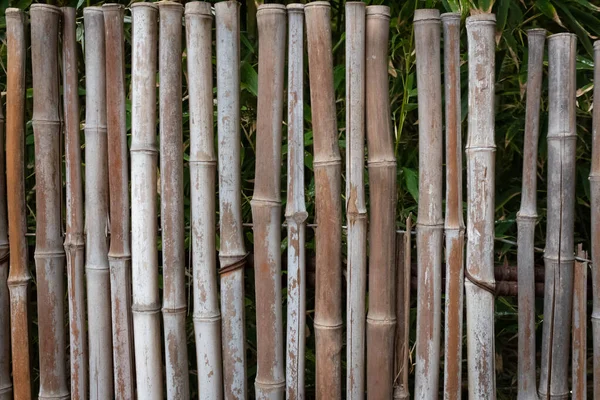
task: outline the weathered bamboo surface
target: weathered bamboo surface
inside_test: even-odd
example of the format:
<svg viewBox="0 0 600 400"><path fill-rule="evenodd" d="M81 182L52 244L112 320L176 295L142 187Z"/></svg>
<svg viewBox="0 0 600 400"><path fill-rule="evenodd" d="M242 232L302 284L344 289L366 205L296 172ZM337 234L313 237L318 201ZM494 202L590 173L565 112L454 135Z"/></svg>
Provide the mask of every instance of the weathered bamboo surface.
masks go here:
<svg viewBox="0 0 600 400"><path fill-rule="evenodd" d="M586 352L587 324L587 277L588 261L575 261L573 275L573 293L572 350L572 399L586 400L587 396L587 381L586 372L587 356ZM587 259L587 254L583 249L581 244L579 244L577 254L579 258Z"/></svg>
<svg viewBox="0 0 600 400"><path fill-rule="evenodd" d="M563 33L548 36L548 64L549 68L548 101L548 186L546 246L544 256L546 271L545 277L544 318L542 337L541 370L538 393L541 399L566 399L569 395L568 380L572 301L573 295L574 231L576 132L575 116L576 98L576 77L575 73L576 35Z"/></svg>
<svg viewBox="0 0 600 400"><path fill-rule="evenodd" d="M600 210L600 107L594 107L593 111L592 134L592 146L591 169L589 178L590 182L590 186L591 232L592 278L592 284L593 306L592 310L591 321L593 332L593 392L594 398L600 396ZM594 42L594 82L600 82L600 41ZM600 85L594 85L594 99L600 99Z"/></svg>

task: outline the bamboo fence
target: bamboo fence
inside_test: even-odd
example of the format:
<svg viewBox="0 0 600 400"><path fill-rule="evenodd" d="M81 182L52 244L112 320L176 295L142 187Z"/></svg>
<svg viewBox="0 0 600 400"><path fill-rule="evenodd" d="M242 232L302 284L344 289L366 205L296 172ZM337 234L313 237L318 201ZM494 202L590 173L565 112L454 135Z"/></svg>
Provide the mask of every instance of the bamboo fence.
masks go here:
<svg viewBox="0 0 600 400"><path fill-rule="evenodd" d="M600 271L597 266L600 265L600 213L596 212L591 212L591 231L592 245L591 249L592 261L592 276L593 306L591 318L591 322L593 330L593 392L594 396L600 396ZM590 207L595 210L600 209L600 107L595 107L593 111L592 150L592 158L591 169L589 178L590 182L590 194L591 200ZM600 41L594 42L594 60L595 64L594 73L594 78L595 82L600 82ZM600 85L594 85L594 98L600 98Z"/></svg>

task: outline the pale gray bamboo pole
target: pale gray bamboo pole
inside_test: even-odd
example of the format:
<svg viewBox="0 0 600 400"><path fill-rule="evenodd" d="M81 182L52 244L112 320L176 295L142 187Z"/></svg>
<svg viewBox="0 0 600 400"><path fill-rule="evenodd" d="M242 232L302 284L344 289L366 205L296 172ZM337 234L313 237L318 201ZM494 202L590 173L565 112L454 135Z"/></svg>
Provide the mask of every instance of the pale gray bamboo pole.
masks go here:
<svg viewBox="0 0 600 400"><path fill-rule="evenodd" d="M134 395L134 382L135 376L133 354L133 335L131 307L131 259L130 236L129 177L126 121L124 31L124 7L117 4L104 4L102 8L104 18L105 42L113 45L108 45L105 50L107 111L108 165L110 219L111 224L110 246L108 254L111 284L111 303L113 334L114 379L116 399L132 399Z"/></svg>
<svg viewBox="0 0 600 400"><path fill-rule="evenodd" d="M569 397L568 377L573 289L575 178L576 134L575 122L576 92L575 76L576 35L565 33L552 35L548 39L549 90L548 137L548 176L547 225L546 246L544 256L546 266L544 300L544 320L542 336L542 352L540 382L538 392L541 399L565 399Z"/></svg>
<svg viewBox="0 0 600 400"><path fill-rule="evenodd" d="M572 348L572 399L582 400L586 400L587 396L587 388L586 369L587 359L586 348L587 326L587 273L588 265L587 261L575 261L574 266L573 305ZM581 243L579 244L577 254L579 258L587 259L587 253L583 251Z"/></svg>
<svg viewBox="0 0 600 400"><path fill-rule="evenodd" d="M183 6L179 3L171 1L159 1L158 5L159 11L159 68L160 84L159 88L160 154L161 212L163 271L163 317L164 329L167 399L189 399L189 382L185 318L187 313L185 273L184 237L183 180L182 96L181 91L182 26Z"/></svg>
<svg viewBox="0 0 600 400"><path fill-rule="evenodd" d="M198 377L199 399L218 400L223 399L223 388L221 346L221 315L219 310L216 265L215 241L216 233L215 192L216 158L214 150L213 119L212 42L212 14L210 2L191 2L186 4L185 15L187 42L187 64L190 122L190 141L191 211L191 237L193 280L193 314L197 360L203 360L198 363Z"/></svg>
<svg viewBox="0 0 600 400"><path fill-rule="evenodd" d="M462 396L462 348L464 293L464 227L462 192L462 171L461 100L460 63L460 31L461 17L460 13L446 13L441 15L444 39L444 68L446 163L446 203L445 224L446 274L444 368L444 400L460 400Z"/></svg>
<svg viewBox="0 0 600 400"><path fill-rule="evenodd" d="M287 140L288 146L287 169L287 201L285 214L287 223L288 251L287 276L287 290L286 392L287 400L303 400L305 396L304 391L306 300L305 229L308 215L306 211L304 188L304 98L303 94L304 56L304 37L303 33L304 17L304 5L297 3L287 5L288 17L288 127Z"/></svg>
<svg viewBox="0 0 600 400"><path fill-rule="evenodd" d="M132 141L131 146L132 248L132 278L134 343L136 366L136 378L138 399L150 400L163 398L163 381L160 320L160 303L158 283L157 224L157 155L156 132L156 85L158 32L157 27L158 8L153 3L134 3L131 9L133 21L132 70Z"/></svg>
<svg viewBox="0 0 600 400"><path fill-rule="evenodd" d="M395 305L395 283L396 273L394 265L396 236L395 230L396 190L396 159L394 153L394 141L391 128L391 115L389 99L388 48L390 9L386 6L367 6L366 11L366 83L365 95L366 103L365 116L368 153L369 185L370 204L368 237L369 243L369 305L366 323L367 351L367 395L369 399L391 399L393 395L394 369L394 346L396 322Z"/></svg>
<svg viewBox="0 0 600 400"><path fill-rule="evenodd" d="M468 134L466 150L467 162L467 236L466 265L467 341L469 399L496 398L495 380L494 317L494 214L495 182L494 171L495 149L494 133L495 39L495 14L479 14L467 18L468 52L469 59Z"/></svg>
<svg viewBox="0 0 600 400"><path fill-rule="evenodd" d="M419 207L417 223L417 245L418 275L416 359L415 382L415 399L436 399L438 394L440 350L441 302L441 274L443 219L442 214L442 116L440 50L440 15L438 10L430 9L415 10L414 24L417 76L419 126Z"/></svg>
<svg viewBox="0 0 600 400"><path fill-rule="evenodd" d="M215 4L216 32L218 143L220 242L221 307L223 315L222 321L224 389L225 399L245 399L247 395L246 380L244 299L244 270L246 259L241 211L240 106L240 48L239 3L235 1L223 1Z"/></svg>
<svg viewBox="0 0 600 400"><path fill-rule="evenodd" d="M71 7L62 7L62 54L63 76L64 140L65 145L66 187L66 235L64 245L67 257L67 285L69 312L71 392L71 400L85 400L88 396L88 361L85 308L84 265L85 248L84 227L83 194L81 166L80 113L78 88L76 26L76 9Z"/></svg>
<svg viewBox="0 0 600 400"><path fill-rule="evenodd" d="M59 25L61 14L60 8L44 4L33 4L30 10L31 22L32 68L33 88L35 92L34 99L32 124L34 129L35 147L36 193L36 238L35 261L36 267L40 369L40 386L38 398L43 399L69 399L66 371L66 341L64 329L64 285L63 280L65 257L61 227L61 160L60 141L61 127L60 112L58 50Z"/></svg>
<svg viewBox="0 0 600 400"><path fill-rule="evenodd" d="M591 320L593 331L593 392L594 398L600 396L600 107L594 107L593 111L591 172L589 177L591 198L590 207L591 211L592 273L593 306ZM594 42L594 82L600 82L600 41ZM594 86L593 98L600 100L600 83Z"/></svg>
<svg viewBox="0 0 600 400"><path fill-rule="evenodd" d="M365 122L365 52L366 8L363 2L347 2L345 8L346 24L346 189L347 239L347 354L347 399L363 399L365 389L365 350L366 264L367 212L365 203L364 172Z"/></svg>
<svg viewBox="0 0 600 400"><path fill-rule="evenodd" d="M523 185L521 200L521 206L517 216L518 238L519 244L517 248L518 262L518 314L519 322L518 341L519 345L518 370L518 400L524 400L537 399L536 384L536 352L535 329L535 288L534 269L535 265L534 254L535 227L537 218L536 200L537 190L537 171L539 128L539 118L543 71L543 62L546 33L545 29L532 29L527 31L528 41L528 67L526 112L523 163Z"/></svg>

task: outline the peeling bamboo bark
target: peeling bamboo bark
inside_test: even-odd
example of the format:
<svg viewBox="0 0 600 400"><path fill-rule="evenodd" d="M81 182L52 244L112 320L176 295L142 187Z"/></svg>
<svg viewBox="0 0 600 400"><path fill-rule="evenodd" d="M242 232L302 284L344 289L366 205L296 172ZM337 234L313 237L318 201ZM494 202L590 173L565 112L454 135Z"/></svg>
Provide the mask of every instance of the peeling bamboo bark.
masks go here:
<svg viewBox="0 0 600 400"><path fill-rule="evenodd" d="M31 382L28 322L28 287L31 277L28 266L27 241L25 237L26 229L25 167L24 151L25 146L25 82L26 60L25 13L19 9L10 7L5 11L6 23L7 53L7 90L6 159L8 222L9 231L10 265L7 284L9 288L10 300L10 320L12 359L13 393L16 400L31 400Z"/></svg>
<svg viewBox="0 0 600 400"><path fill-rule="evenodd" d="M64 131L66 178L66 233L64 247L66 252L69 317L70 346L71 396L72 400L86 400L88 395L88 364L85 305L84 270L85 245L84 232L83 195L81 169L81 155L78 84L77 63L76 18L76 9L71 7L63 7L62 12L62 51L63 79Z"/></svg>
<svg viewBox="0 0 600 400"><path fill-rule="evenodd" d="M460 54L460 27L461 17L460 13L446 13L441 15L444 39L444 70L446 157L446 208L444 229L446 245L446 274L444 368L444 400L460 400L462 396L462 347L464 292L464 228L462 192L462 170L461 109Z"/></svg>
<svg viewBox="0 0 600 400"><path fill-rule="evenodd" d="M287 6L288 17L288 127L287 188L287 201L285 214L287 223L288 250L287 277L287 328L286 399L291 400L304 400L305 337L306 319L306 288L305 239L306 220L308 216L305 203L304 186L304 98L303 94L304 38L303 34L304 16L304 5L296 3Z"/></svg>
<svg viewBox="0 0 600 400"><path fill-rule="evenodd" d="M193 275L193 314L197 359L202 361L198 362L198 378L199 398L209 400L221 400L223 396L222 361L221 356L221 316L219 308L216 270L215 235L216 218L215 207L215 193L216 157L214 151L213 118L212 41L212 15L210 2L191 2L186 4L185 15L187 42L187 60L190 124L190 152L191 200L191 243Z"/></svg>
<svg viewBox="0 0 600 400"><path fill-rule="evenodd" d="M241 209L240 125L240 80L239 67L240 63L239 46L240 35L239 18L239 5L237 1L222 1L215 4L216 32L218 139L219 201L220 231L220 249L219 253L221 282L222 336L224 383L224 395L226 399L245 399L247 395L246 380L244 298L244 268L246 264L246 253L244 243Z"/></svg>
<svg viewBox="0 0 600 400"><path fill-rule="evenodd" d="M587 276L588 262L576 261L574 264L573 305L572 348L572 399L582 400L586 400L587 396L586 365L587 361L586 350L587 320ZM577 257L587 259L587 254L583 251L581 243L578 247Z"/></svg>
<svg viewBox="0 0 600 400"><path fill-rule="evenodd" d="M523 164L523 185L521 203L521 207L517 215L518 237L519 244L517 248L518 262L518 281L520 289L518 293L518 314L519 324L518 341L519 345L518 370L518 400L537 400L536 383L536 360L535 317L534 240L537 215L536 199L537 191L537 169L539 130L539 118L543 70L543 61L546 32L544 29L532 29L527 31L528 41L528 62L527 95Z"/></svg>
<svg viewBox="0 0 600 400"><path fill-rule="evenodd" d="M389 99L388 66L388 45L390 10L388 6L367 6L366 11L366 107L365 113L368 155L370 205L369 228L369 305L367 318L367 394L369 399L391 399L393 395L394 369L394 344L396 323L395 304L395 236L396 182L396 163L391 125L391 116Z"/></svg>
<svg viewBox="0 0 600 400"><path fill-rule="evenodd" d="M134 371L131 302L131 265L129 191L129 178L126 119L124 42L125 43L123 23L124 7L117 4L104 4L102 8L104 19L104 32L106 45L106 76L108 159L108 173L111 235L108 255L110 274L113 356L114 360L114 382L116 399L132 399L134 395Z"/></svg>
<svg viewBox="0 0 600 400"><path fill-rule="evenodd" d="M61 161L60 142L61 124L59 112L59 102L58 31L61 13L58 7L42 4L33 4L30 11L31 20L32 67L33 87L35 92L33 110L33 121L35 148L36 194L36 236L35 261L36 267L40 369L40 380L39 399L64 399L69 398L66 376L64 318L64 285L63 280L65 256L61 231Z"/></svg>
<svg viewBox="0 0 600 400"><path fill-rule="evenodd" d="M544 255L546 271L545 277L544 318L542 337L542 353L540 383L538 392L541 399L566 399L569 395L568 378L569 344L571 329L571 314L573 291L575 176L576 129L575 125L576 81L575 73L576 35L563 33L553 35L548 38L549 54L548 63L549 67L548 160L548 180L547 225L546 246Z"/></svg>
<svg viewBox="0 0 600 400"><path fill-rule="evenodd" d="M441 276L443 222L442 211L442 125L440 51L440 18L438 10L428 9L415 10L414 24L417 76L419 125L419 206L417 224L417 253L418 263L417 318L415 389L415 399L436 399L438 395L440 351L441 302L442 281Z"/></svg>
<svg viewBox="0 0 600 400"><path fill-rule="evenodd" d="M339 153L335 98L333 79L333 61L329 3L322 1L309 2L305 7L307 38L308 62L310 78L310 90L314 144L315 202L317 227L316 234L316 269L315 314L314 322L316 342L316 396L318 400L338 399L342 397L342 379L341 362L342 340L342 276L341 253L341 158Z"/></svg>
<svg viewBox="0 0 600 400"><path fill-rule="evenodd" d="M152 3L134 3L131 8L133 21L132 70L132 141L131 145L132 237L132 277L134 345L135 351L137 393L139 399L163 399L163 380L160 327L160 303L158 282L157 225L157 156L156 133L156 90L157 44L158 35L157 28L158 8Z"/></svg>
<svg viewBox="0 0 600 400"><path fill-rule="evenodd" d="M183 6L179 3L168 1L158 1L160 27L159 38L159 68L160 84L159 88L160 104L159 114L160 128L161 221L162 234L163 276L164 291L162 312L163 314L165 349L167 399L189 399L189 381L185 319L187 312L185 275L184 235L183 182L183 157L181 76L182 36L182 24Z"/></svg>
<svg viewBox="0 0 600 400"><path fill-rule="evenodd" d="M466 146L467 164L467 255L466 263L467 341L469 399L496 398L495 378L494 317L494 198L495 182L494 171L495 149L494 134L495 36L495 14L479 14L467 18L468 49L469 61L469 98L468 141Z"/></svg>
<svg viewBox="0 0 600 400"><path fill-rule="evenodd" d="M346 23L346 186L347 240L348 273L347 284L347 399L360 399L364 398L365 382L365 319L367 214L365 202L364 179L365 111L365 33L366 27L365 12L365 4L361 2L347 2L345 7Z"/></svg>

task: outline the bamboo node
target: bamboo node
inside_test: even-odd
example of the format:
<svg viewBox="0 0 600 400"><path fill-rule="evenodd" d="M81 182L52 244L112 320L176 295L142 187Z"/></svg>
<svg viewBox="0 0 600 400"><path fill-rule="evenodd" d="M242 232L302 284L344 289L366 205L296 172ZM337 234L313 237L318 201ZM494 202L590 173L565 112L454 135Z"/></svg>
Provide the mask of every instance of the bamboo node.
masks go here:
<svg viewBox="0 0 600 400"><path fill-rule="evenodd" d="M313 324L315 328L317 328L321 330L337 330L343 328L343 324L342 322L335 324L323 324L319 322L315 319L314 324Z"/></svg>
<svg viewBox="0 0 600 400"><path fill-rule="evenodd" d="M487 146L479 146L467 145L465 149L465 153L469 154L481 152L496 152L496 147L495 145Z"/></svg>
<svg viewBox="0 0 600 400"><path fill-rule="evenodd" d="M144 153L155 156L158 154L158 149L157 151L156 145L151 144L135 143L131 145L130 152L133 153L144 154ZM138 4L140 3L135 3Z"/></svg>
<svg viewBox="0 0 600 400"><path fill-rule="evenodd" d="M34 253L34 259L53 258L60 258L65 256L64 250L60 249L62 250L48 251L40 251L36 250Z"/></svg>
<svg viewBox="0 0 600 400"><path fill-rule="evenodd" d="M396 324L396 318L375 318L371 316L367 315L366 320L371 324L369 325L386 326L392 326Z"/></svg>
<svg viewBox="0 0 600 400"><path fill-rule="evenodd" d="M215 160L189 160L188 163L191 166L215 166L217 165L217 161Z"/></svg>
<svg viewBox="0 0 600 400"><path fill-rule="evenodd" d="M280 206L282 201L266 199L253 197L251 201L250 200L251 207L255 207L255 206L259 207L264 206Z"/></svg>
<svg viewBox="0 0 600 400"><path fill-rule="evenodd" d="M8 276L10 277L7 280L7 284L9 288L16 288L22 286L28 286L29 281L31 281L31 277L27 272L27 276L23 277L17 277L17 278Z"/></svg>
<svg viewBox="0 0 600 400"><path fill-rule="evenodd" d="M569 254L571 255L564 256L560 255L556 256L552 255L544 255L544 260L547 261L563 263L569 263L574 262L576 258L575 258L574 254Z"/></svg>
<svg viewBox="0 0 600 400"><path fill-rule="evenodd" d="M37 119L33 119L32 121L32 125L33 127L40 126L59 126L63 123L61 121L55 120L49 120Z"/></svg>
<svg viewBox="0 0 600 400"><path fill-rule="evenodd" d="M221 320L221 315L220 313L212 314L208 314L194 313L192 319L197 322L217 322Z"/></svg>
<svg viewBox="0 0 600 400"><path fill-rule="evenodd" d="M378 160L368 161L367 164L369 168L386 167L395 167L397 164L395 159L393 160Z"/></svg>
<svg viewBox="0 0 600 400"><path fill-rule="evenodd" d="M533 222L537 221L537 217L538 217L536 213L531 214L527 214L521 213L520 211L518 212L517 213L517 221L529 222Z"/></svg>
<svg viewBox="0 0 600 400"><path fill-rule="evenodd" d="M161 308L159 305L151 304L134 304L131 309L133 313L140 314L156 314L161 312Z"/></svg>
<svg viewBox="0 0 600 400"><path fill-rule="evenodd" d="M342 157L338 156L337 157L333 157L329 159L325 160L314 160L313 163L313 167L323 167L333 165L331 166L336 166L341 165L341 158Z"/></svg>
<svg viewBox="0 0 600 400"><path fill-rule="evenodd" d="M12 393L13 387L13 385L11 384L7 384L9 385L0 388L0 395L11 393Z"/></svg>
<svg viewBox="0 0 600 400"><path fill-rule="evenodd" d="M559 140L557 141L564 140L573 140L577 138L577 134L573 132L549 132L547 136L547 141L554 140Z"/></svg>
<svg viewBox="0 0 600 400"><path fill-rule="evenodd" d="M255 380L255 386L265 389L279 389L285 387L285 380L284 380L277 382L265 382L259 381L259 379Z"/></svg>
<svg viewBox="0 0 600 400"><path fill-rule="evenodd" d="M177 314L186 313L187 311L187 307L185 306L181 306L183 307L178 307L172 308L164 307L162 308L162 312L168 314Z"/></svg>
<svg viewBox="0 0 600 400"><path fill-rule="evenodd" d="M233 264L223 266L218 270L219 274L226 274L245 267L247 263L247 259L250 253L246 253L245 255L241 256L220 256L221 261L228 259L228 258L238 260L231 263ZM220 263L223 265L223 262Z"/></svg>
<svg viewBox="0 0 600 400"><path fill-rule="evenodd" d="M110 251L109 250L108 256L108 260L111 261L127 261L131 260L131 255L129 254L123 254L115 255L110 253Z"/></svg>

